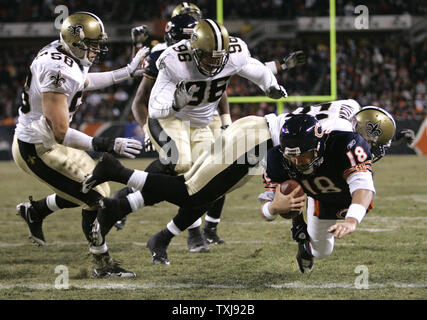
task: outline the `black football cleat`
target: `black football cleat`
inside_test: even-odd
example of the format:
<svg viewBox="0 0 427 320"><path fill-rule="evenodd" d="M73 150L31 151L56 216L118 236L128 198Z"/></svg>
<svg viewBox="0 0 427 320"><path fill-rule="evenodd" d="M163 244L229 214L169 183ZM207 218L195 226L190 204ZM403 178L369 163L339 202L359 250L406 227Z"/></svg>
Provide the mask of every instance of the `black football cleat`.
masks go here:
<svg viewBox="0 0 427 320"><path fill-rule="evenodd" d="M298 251L296 257L297 264L300 271L302 273L308 274L312 272L314 264L314 258L310 253L309 254L305 248L306 244L308 247L309 243L310 242L307 241L303 242L298 242Z"/></svg>
<svg viewBox="0 0 427 320"><path fill-rule="evenodd" d="M209 228L205 227L203 230L203 236L207 243L210 244L220 245L221 244L225 244L226 242L217 235L217 228L215 227Z"/></svg>
<svg viewBox="0 0 427 320"><path fill-rule="evenodd" d="M162 239L162 231L160 231L160 232L156 234L148 240L147 244L146 245L147 247L150 251L152 256L152 263L156 265L162 264L165 265L170 265L170 262L167 255L167 250L166 252L169 242L169 241Z"/></svg>
<svg viewBox="0 0 427 320"><path fill-rule="evenodd" d="M307 229L307 225L304 220L300 221L296 221L294 218L292 221L292 226L291 230L292 232L292 236L293 240L303 243L307 241L309 238L308 232Z"/></svg>
<svg viewBox="0 0 427 320"><path fill-rule="evenodd" d="M92 174L89 174L82 183L82 193L88 193L92 189L98 185L108 181L114 181L114 177L113 174L119 172L122 167L123 167L119 160L114 157L108 153L104 153L93 170Z"/></svg>
<svg viewBox="0 0 427 320"><path fill-rule="evenodd" d="M190 253L203 253L210 252L210 250L207 244L199 227L197 227L192 229L188 229L188 235L187 242L188 248Z"/></svg>
<svg viewBox="0 0 427 320"><path fill-rule="evenodd" d="M31 195L28 199L31 201L18 204L16 208L18 212L17 215L20 215L24 219L27 224L29 228L30 233L29 237L32 241L34 243L39 246L44 246L46 242L42 228L42 224L43 220L38 217L35 209L32 204L33 202Z"/></svg>
<svg viewBox="0 0 427 320"><path fill-rule="evenodd" d="M94 254L94 264L95 266L93 272L93 277L98 278L108 278L112 277L129 278L134 278L137 276L134 272L126 270L120 266L119 262L118 262L113 259L107 254Z"/></svg>

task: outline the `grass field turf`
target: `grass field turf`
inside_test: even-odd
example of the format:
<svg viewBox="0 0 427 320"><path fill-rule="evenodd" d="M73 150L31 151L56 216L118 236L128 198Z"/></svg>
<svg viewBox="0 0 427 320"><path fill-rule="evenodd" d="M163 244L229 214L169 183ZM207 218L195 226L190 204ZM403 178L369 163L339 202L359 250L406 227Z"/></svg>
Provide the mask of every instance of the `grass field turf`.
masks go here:
<svg viewBox="0 0 427 320"><path fill-rule="evenodd" d="M257 196L263 189L260 177L254 177L243 187L228 195L218 232L228 243L222 246L211 246L211 253L194 254L188 253L186 243L187 232L173 239L168 251L171 266L156 266L151 264L151 256L144 244L152 235L164 227L177 211L175 206L165 203L143 209L129 216L126 228L118 233L114 228L106 239L111 255L122 262L124 267L137 273L137 279L91 279L91 261L81 227L81 214L79 209L62 210L48 217L43 224L47 243L46 247L34 247L27 238L28 231L25 222L15 214L15 206L32 195L37 200L51 193L49 189L19 170L13 162L0 162L0 172L2 179L0 183L0 299L108 299L207 300L228 299L243 300L334 299L427 299L426 236L427 208L427 181L426 158L414 156L389 156L374 165L377 194L372 210L355 233L337 241L334 252L326 259L316 261L313 273L309 276L298 273L295 260L297 245L291 238L289 221L279 218L272 222L265 222L260 218ZM54 272L58 265L65 265L69 271L69 290L55 289L55 279L60 275ZM368 269L368 289L356 289L355 282L360 275L354 271L360 265ZM126 166L144 169L149 160L126 160ZM112 189L116 190L121 186L113 182Z"/></svg>

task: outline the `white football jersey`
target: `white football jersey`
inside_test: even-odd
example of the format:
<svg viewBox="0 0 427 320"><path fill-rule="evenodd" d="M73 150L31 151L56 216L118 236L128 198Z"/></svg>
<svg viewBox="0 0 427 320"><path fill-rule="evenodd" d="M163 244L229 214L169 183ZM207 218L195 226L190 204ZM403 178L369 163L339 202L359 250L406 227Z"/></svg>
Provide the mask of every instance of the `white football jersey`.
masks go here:
<svg viewBox="0 0 427 320"><path fill-rule="evenodd" d="M152 48L150 52L152 53L153 52L157 51L164 50L168 47L166 42L161 42L163 43L158 43Z"/></svg>
<svg viewBox="0 0 427 320"><path fill-rule="evenodd" d="M352 116L361 109L361 108L358 102L352 99L348 99L346 100L340 100L304 107L298 108L291 113L286 113L278 115L273 113L265 116L268 123L272 139L275 146L280 144L280 131L286 120L288 118L293 114L305 113L314 116L320 123L323 130L354 131L351 122L349 121Z"/></svg>
<svg viewBox="0 0 427 320"><path fill-rule="evenodd" d="M42 92L56 92L66 94L71 116L76 110L81 101L82 92L89 67L83 67L73 58L61 49L60 41L54 41L40 50L37 56L33 61L30 68L22 95L22 103L19 112L18 123L15 132L19 140L29 143L42 143L40 133L31 126L32 122L39 120L43 114L42 111Z"/></svg>
<svg viewBox="0 0 427 320"><path fill-rule="evenodd" d="M257 60L251 57L249 51L245 42L238 38L230 37L229 58L222 71L213 77L209 77L202 74L198 69L190 50L190 42L187 40L183 40L167 48L161 55L156 63L159 70L159 74L151 93L149 105L149 116L152 118L165 118L171 116L171 114L175 117L184 121L189 121L191 127L206 127L212 119L218 105L220 99L227 86L232 75L237 74L250 80L257 84L263 91L267 90L270 86L277 85L277 81L271 70ZM196 86L196 90L191 101L177 113L171 112L176 86L183 79L187 84L187 89L192 86Z"/></svg>

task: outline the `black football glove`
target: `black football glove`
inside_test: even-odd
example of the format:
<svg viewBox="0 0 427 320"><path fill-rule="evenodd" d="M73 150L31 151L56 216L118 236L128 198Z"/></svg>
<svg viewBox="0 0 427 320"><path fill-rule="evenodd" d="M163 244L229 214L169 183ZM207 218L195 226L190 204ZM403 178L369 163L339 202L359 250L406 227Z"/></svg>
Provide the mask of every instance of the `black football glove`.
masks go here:
<svg viewBox="0 0 427 320"><path fill-rule="evenodd" d="M304 52L302 51L297 51L290 54L283 58L281 66L283 70L288 70L293 68L299 65L302 65L307 63L307 58Z"/></svg>
<svg viewBox="0 0 427 320"><path fill-rule="evenodd" d="M392 145L397 145L405 142L409 145L410 145L414 142L415 138L415 134L413 130L411 129L401 129L396 135L395 141L392 142Z"/></svg>
<svg viewBox="0 0 427 320"><path fill-rule="evenodd" d="M140 154L140 150L142 149L142 145L140 141L134 139L124 138L99 137L94 137L92 141L93 151L112 153L130 158L135 158L135 154L136 155Z"/></svg>
<svg viewBox="0 0 427 320"><path fill-rule="evenodd" d="M148 27L145 25L140 25L142 26L135 27L131 29L131 34L133 45L138 49L142 47L144 42L146 41L149 36L149 34Z"/></svg>
<svg viewBox="0 0 427 320"><path fill-rule="evenodd" d="M283 97L286 98L288 95L284 87L280 85L277 86L279 87L271 86L266 92L267 96L273 99L279 99Z"/></svg>

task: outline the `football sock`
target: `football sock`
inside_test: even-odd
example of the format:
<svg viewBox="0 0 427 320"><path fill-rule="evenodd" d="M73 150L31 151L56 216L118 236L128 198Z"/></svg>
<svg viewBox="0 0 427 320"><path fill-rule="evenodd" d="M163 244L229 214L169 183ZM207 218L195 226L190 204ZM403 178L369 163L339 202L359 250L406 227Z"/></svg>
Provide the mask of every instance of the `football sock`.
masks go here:
<svg viewBox="0 0 427 320"><path fill-rule="evenodd" d="M127 181L127 186L133 188L140 190L143 188L147 178L148 173L144 171L136 170L135 168Z"/></svg>
<svg viewBox="0 0 427 320"><path fill-rule="evenodd" d="M136 191L127 195L126 198L130 207L131 212L137 211L139 209L143 207L144 207L144 199L140 191ZM123 202L120 207L124 207L123 210L124 212L129 210L129 207L127 207L125 202Z"/></svg>
<svg viewBox="0 0 427 320"><path fill-rule="evenodd" d="M207 220L208 217L206 215L205 221L205 225L204 229L212 229L217 228L218 222L212 222Z"/></svg>
<svg viewBox="0 0 427 320"><path fill-rule="evenodd" d="M208 209L206 219L209 215L212 219L219 219L221 215L225 200L225 196L222 197L211 203Z"/></svg>
<svg viewBox="0 0 427 320"><path fill-rule="evenodd" d="M197 222L195 222L190 226L188 227L189 231L191 229L198 228L200 227L202 223L202 219L200 218L195 221Z"/></svg>

